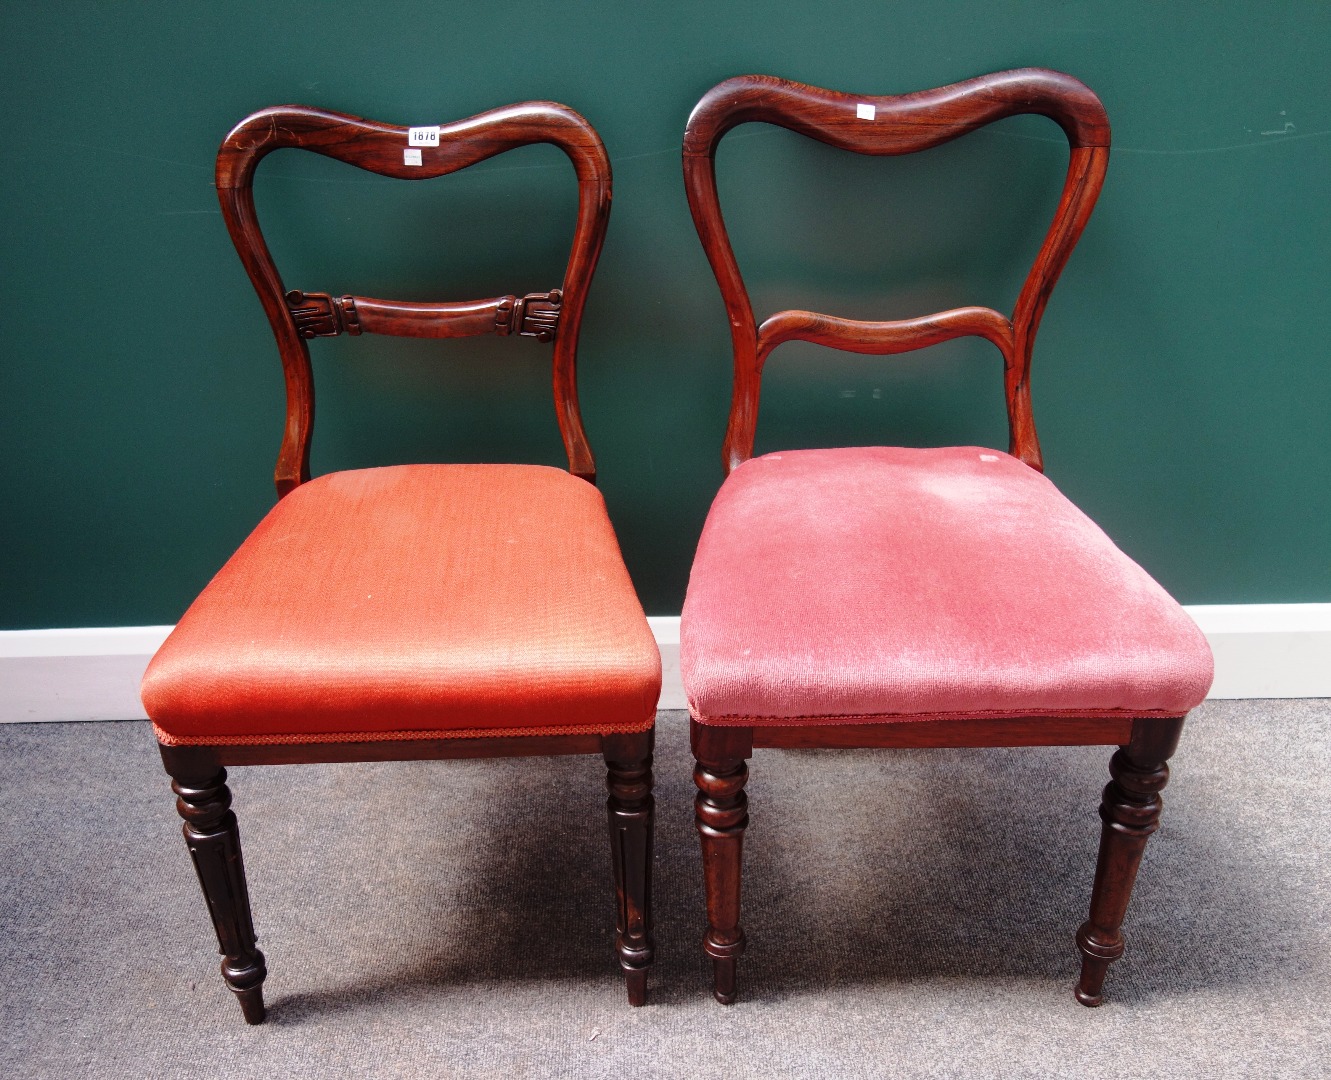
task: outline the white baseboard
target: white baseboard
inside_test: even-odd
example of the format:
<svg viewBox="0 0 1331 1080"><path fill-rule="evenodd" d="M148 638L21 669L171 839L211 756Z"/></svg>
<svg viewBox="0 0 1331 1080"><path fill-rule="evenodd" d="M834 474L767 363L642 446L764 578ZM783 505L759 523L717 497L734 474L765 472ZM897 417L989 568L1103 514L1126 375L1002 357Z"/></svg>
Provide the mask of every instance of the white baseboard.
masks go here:
<svg viewBox="0 0 1331 1080"><path fill-rule="evenodd" d="M660 651L662 662L662 689L658 708L663 709L687 709L688 705L680 675L680 616L650 616L648 620Z"/></svg>
<svg viewBox="0 0 1331 1080"><path fill-rule="evenodd" d="M0 631L0 723L143 719L137 688L148 660L170 631L170 626ZM1197 605L1186 609L1205 633L1216 658L1216 676L1210 698L1264 698L1331 697L1331 603L1327 604ZM648 618L662 654L663 684L660 707L667 710L687 708L679 671L679 616L657 616Z"/></svg>
<svg viewBox="0 0 1331 1080"><path fill-rule="evenodd" d="M94 720L144 719L138 688L148 661L173 627L169 626L75 629L16 630L0 632L0 723Z"/></svg>
<svg viewBox="0 0 1331 1080"><path fill-rule="evenodd" d="M1205 634L1215 656L1215 680L1209 695L1210 699L1331 697L1331 603L1315 604L1268 604L1191 606L1185 608Z"/></svg>

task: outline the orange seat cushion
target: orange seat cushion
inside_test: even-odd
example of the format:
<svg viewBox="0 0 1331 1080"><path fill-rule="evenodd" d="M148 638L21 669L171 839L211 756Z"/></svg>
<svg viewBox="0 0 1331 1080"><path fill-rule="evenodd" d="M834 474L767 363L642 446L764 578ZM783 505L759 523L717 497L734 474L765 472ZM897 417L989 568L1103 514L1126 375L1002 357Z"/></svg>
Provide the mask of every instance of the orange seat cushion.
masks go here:
<svg viewBox="0 0 1331 1080"><path fill-rule="evenodd" d="M629 577L598 489L560 469L519 465L411 465L327 474L305 483L278 502L192 605L149 665L142 684L143 704L164 743L204 744L640 731L652 726L661 680L660 656Z"/></svg>

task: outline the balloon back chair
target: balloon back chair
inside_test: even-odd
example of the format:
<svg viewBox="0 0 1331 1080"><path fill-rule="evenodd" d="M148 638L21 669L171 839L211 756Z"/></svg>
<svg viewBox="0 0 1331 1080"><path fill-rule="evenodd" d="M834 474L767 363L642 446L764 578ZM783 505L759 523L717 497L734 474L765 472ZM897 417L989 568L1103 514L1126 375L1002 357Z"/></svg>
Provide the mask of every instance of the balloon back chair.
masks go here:
<svg viewBox="0 0 1331 1080"><path fill-rule="evenodd" d="M736 77L715 87L697 104L684 134L683 165L691 212L729 314L734 357L733 397L722 458L728 474L707 516L690 577L681 626L681 670L689 702L708 917L705 950L713 958L715 998L734 1001L736 962L746 942L739 924L742 840L747 823L746 760L755 748L976 747L1055 745L1117 745L1100 809L1103 831L1088 920L1076 934L1083 965L1075 996L1085 1005L1099 1005L1106 967L1123 953L1122 923L1145 842L1157 825L1168 768L1186 713L1205 697L1213 665L1205 638L1176 602L1045 478L1031 410L1029 371L1033 339L1052 288L1088 219L1104 179L1111 132L1101 103L1085 85L1062 73L1026 68L905 96L859 97L760 76ZM862 155L901 155L935 147L1001 118L1020 113L1044 114L1062 127L1072 147L1058 210L1010 317L986 307L963 307L903 321L861 322L798 310L780 311L758 325L722 220L713 162L720 138L741 122L762 121ZM970 334L989 340L1003 356L1010 443L1007 454L974 447L929 448L867 447L752 454L763 361L782 342L802 340L866 355L899 354Z"/></svg>
<svg viewBox="0 0 1331 1080"><path fill-rule="evenodd" d="M277 339L285 374L288 412L275 477L279 500L187 611L145 672L142 690L223 956L222 974L251 1024L263 1021L264 955L256 948L239 838L224 766L603 753L607 765L612 863L618 902L616 947L633 1005L644 1004L653 948L649 899L653 819L651 756L661 660L621 556L601 495L578 407L575 365L580 322L611 209L611 173L603 143L585 119L563 105L535 101L502 108L451 124L413 130L295 105L264 109L241 122L221 144L215 176L224 219ZM549 293L457 303L413 303L285 289L260 232L251 187L257 163L275 149L300 147L391 178L418 179L446 175L518 146L545 142L563 149L574 165L579 189L578 215L564 282ZM314 392L307 340L345 332L435 338L495 334L553 343L554 400L570 470L519 464L419 464L308 475Z"/></svg>

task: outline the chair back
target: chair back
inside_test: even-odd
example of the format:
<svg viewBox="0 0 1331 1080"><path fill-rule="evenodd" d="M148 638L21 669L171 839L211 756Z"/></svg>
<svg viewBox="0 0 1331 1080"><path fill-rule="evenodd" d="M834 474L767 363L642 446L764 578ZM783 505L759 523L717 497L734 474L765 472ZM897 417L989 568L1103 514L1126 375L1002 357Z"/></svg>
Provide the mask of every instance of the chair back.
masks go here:
<svg viewBox="0 0 1331 1080"><path fill-rule="evenodd" d="M729 315L734 355L733 396L723 454L727 472L753 455L762 368L773 348L789 340L803 340L847 351L883 355L907 352L966 335L989 339L1003 353L1011 454L1042 471L1042 457L1031 410L1029 372L1032 345L1048 297L1088 220L1102 185L1109 153L1110 129L1103 106L1091 90L1071 76L1042 69L1021 69L988 75L934 90L897 96L857 96L757 75L734 77L711 89L696 106L687 124L683 146L684 181L694 222L719 285ZM913 319L882 322L855 321L806 311L781 311L757 324L721 215L715 176L715 152L723 135L739 124L757 121L781 126L839 148L870 155L902 155L935 147L997 120L1024 112L1046 115L1058 123L1071 143L1070 163L1057 211L1033 266L1025 280L1011 318L987 307L962 307Z"/></svg>
<svg viewBox="0 0 1331 1080"><path fill-rule="evenodd" d="M450 124L410 129L303 106L277 106L256 112L237 125L223 141L216 163L216 186L227 228L273 328L284 368L287 400L286 425L274 476L280 497L309 478L309 455L315 396L307 341L315 337L370 333L432 338L452 338L495 333L553 342L553 381L557 418L572 473L595 483L595 466L580 414L576 383L576 348L587 293L604 240L611 202L611 170L604 146L592 126L573 110L553 102L528 102L500 108ZM417 180L449 174L509 150L532 143L552 143L572 160L579 187L578 215L564 281L550 292L455 303L417 303L286 289L263 238L255 211L252 180L260 159L282 147L309 150L384 176Z"/></svg>

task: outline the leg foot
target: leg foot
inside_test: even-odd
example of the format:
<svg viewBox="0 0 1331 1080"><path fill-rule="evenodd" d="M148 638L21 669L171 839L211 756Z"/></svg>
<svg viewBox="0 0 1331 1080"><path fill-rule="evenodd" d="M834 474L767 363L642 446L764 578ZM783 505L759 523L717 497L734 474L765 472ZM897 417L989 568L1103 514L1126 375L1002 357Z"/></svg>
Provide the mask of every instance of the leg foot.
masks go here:
<svg viewBox="0 0 1331 1080"><path fill-rule="evenodd" d="M222 977L238 999L247 1024L259 1024L266 1018L261 988L267 972L263 955L256 946L236 818L230 809L231 795L226 785L226 771L220 768L207 778L176 776L172 785L177 797L177 809L184 822L183 831L216 931L223 960L221 966Z"/></svg>
<svg viewBox="0 0 1331 1080"><path fill-rule="evenodd" d="M651 886L654 821L653 775L651 770L654 730L634 735L607 736L604 745L609 795L607 806L612 859L617 899L616 946L626 981L629 1004L636 1007L647 1003L647 972L654 959L651 910Z"/></svg>
<svg viewBox="0 0 1331 1080"><path fill-rule="evenodd" d="M261 984L246 990L237 990L232 986L241 1007L244 1018L247 1024L256 1025L263 1023L266 1017L266 1008L264 1003Z"/></svg>
<svg viewBox="0 0 1331 1080"><path fill-rule="evenodd" d="M1110 964L1125 952L1121 929L1146 843L1158 826L1162 804L1160 793L1170 777L1166 761L1177 745L1183 721L1179 719L1139 720L1134 725L1132 741L1114 754L1110 764L1111 781L1104 790L1100 810L1103 825L1089 917L1077 932L1076 941L1082 956L1082 970L1074 993L1077 1000L1088 1008L1101 1005L1103 982Z"/></svg>
<svg viewBox="0 0 1331 1080"><path fill-rule="evenodd" d="M748 775L745 760L752 740L750 729L709 728L694 722L692 735L696 765L693 776L699 792L695 800L695 819L702 846L708 922L703 948L713 959L713 994L719 1003L729 1005L737 999L736 964L745 947L745 934L739 924L742 871L742 841L748 823L747 800L744 790Z"/></svg>
<svg viewBox="0 0 1331 1080"><path fill-rule="evenodd" d="M625 967L624 971L629 1004L634 1007L639 1007L645 1005L647 1001L647 968L629 968Z"/></svg>
<svg viewBox="0 0 1331 1080"><path fill-rule="evenodd" d="M722 958L713 956L713 994L716 1001L723 1005L733 1004L737 996L737 984L736 979L737 955ZM739 943L741 950L744 943L741 930Z"/></svg>

